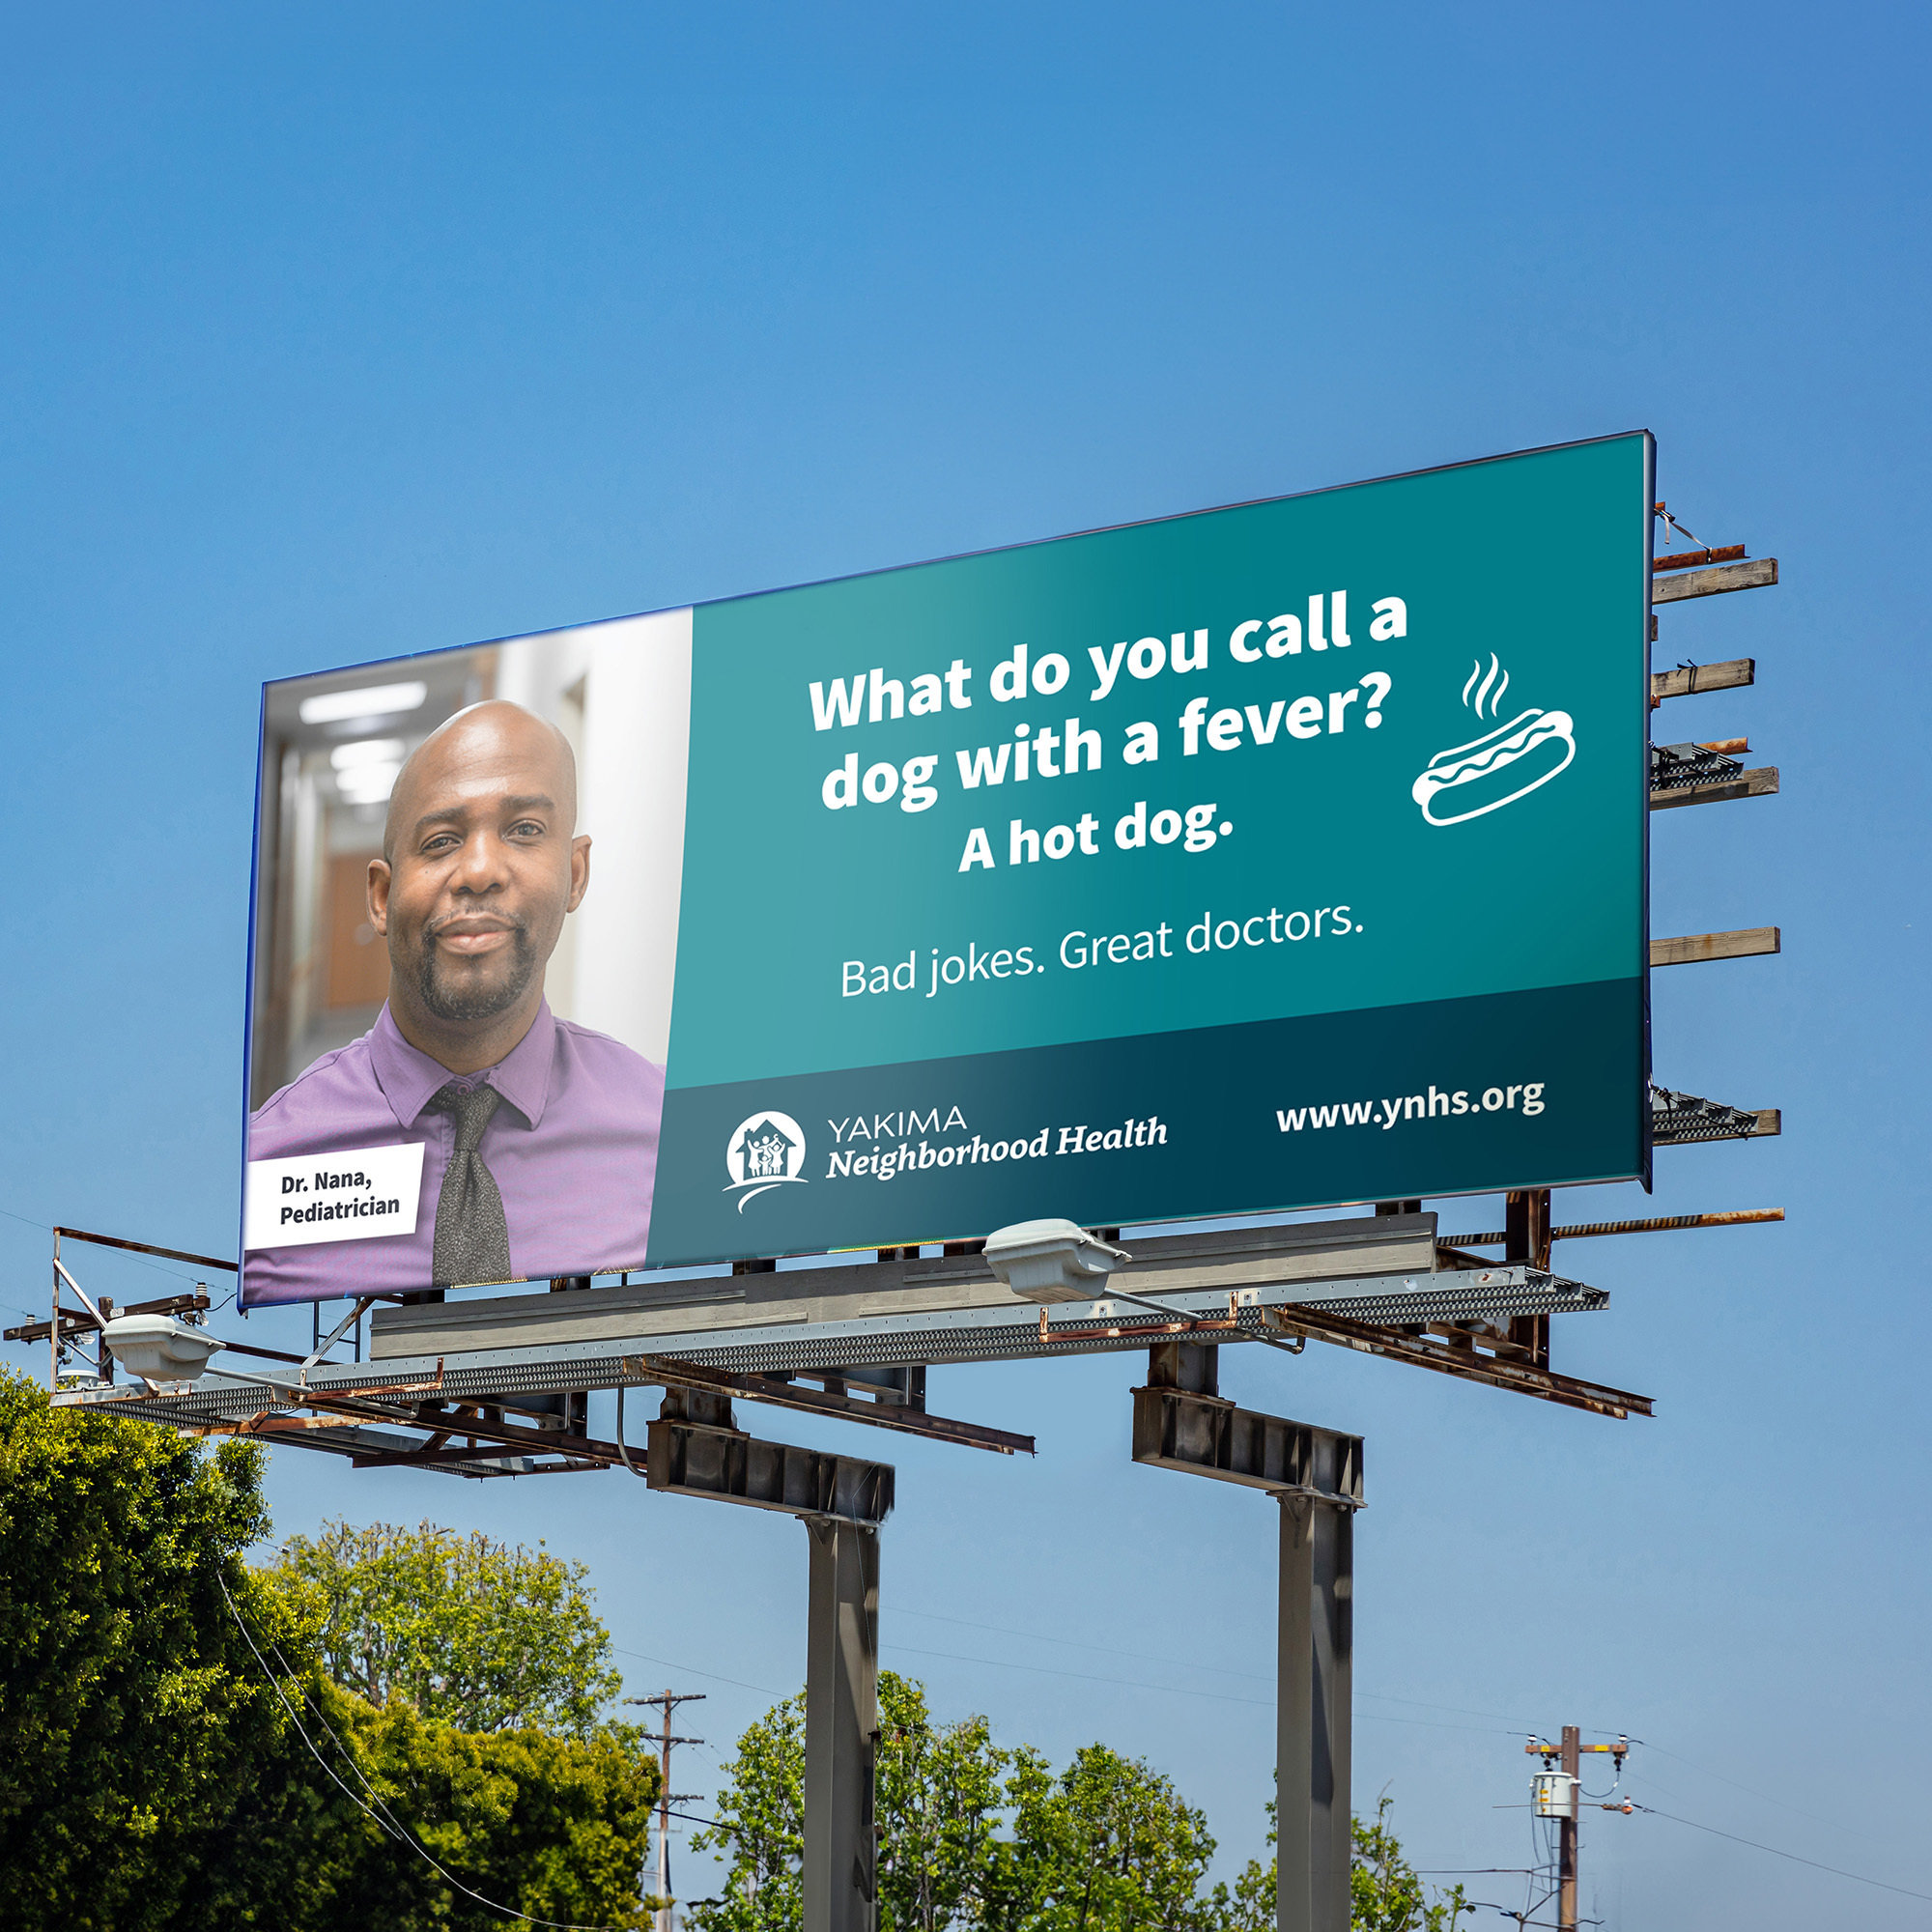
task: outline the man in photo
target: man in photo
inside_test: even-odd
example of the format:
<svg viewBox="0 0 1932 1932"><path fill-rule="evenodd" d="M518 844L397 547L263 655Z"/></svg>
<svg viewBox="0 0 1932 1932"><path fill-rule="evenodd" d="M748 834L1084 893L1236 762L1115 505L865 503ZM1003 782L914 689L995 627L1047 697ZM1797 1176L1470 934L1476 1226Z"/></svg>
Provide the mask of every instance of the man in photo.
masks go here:
<svg viewBox="0 0 1932 1932"><path fill-rule="evenodd" d="M646 1251L664 1087L663 1070L613 1038L554 1016L544 997L545 972L563 926L588 889L591 839L576 834L577 779L571 745L554 725L510 701L489 700L459 713L433 732L404 764L390 796L382 856L368 867L369 923L388 945L390 994L369 1035L320 1059L250 1117L250 1160L421 1143L425 1149L415 1233L250 1251L244 1259L249 1304L607 1271L640 1265Z"/></svg>

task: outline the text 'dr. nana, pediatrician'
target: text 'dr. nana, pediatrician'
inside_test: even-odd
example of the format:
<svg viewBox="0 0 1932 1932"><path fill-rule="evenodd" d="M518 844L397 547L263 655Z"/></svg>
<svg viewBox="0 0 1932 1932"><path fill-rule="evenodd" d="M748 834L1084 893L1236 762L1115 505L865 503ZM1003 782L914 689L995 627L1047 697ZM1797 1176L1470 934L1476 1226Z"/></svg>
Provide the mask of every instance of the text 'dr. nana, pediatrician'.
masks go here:
<svg viewBox="0 0 1932 1932"><path fill-rule="evenodd" d="M244 1248L248 1250L374 1238L414 1233L419 1206L424 1147L418 1143L340 1151L305 1156L248 1162L244 1197Z"/></svg>

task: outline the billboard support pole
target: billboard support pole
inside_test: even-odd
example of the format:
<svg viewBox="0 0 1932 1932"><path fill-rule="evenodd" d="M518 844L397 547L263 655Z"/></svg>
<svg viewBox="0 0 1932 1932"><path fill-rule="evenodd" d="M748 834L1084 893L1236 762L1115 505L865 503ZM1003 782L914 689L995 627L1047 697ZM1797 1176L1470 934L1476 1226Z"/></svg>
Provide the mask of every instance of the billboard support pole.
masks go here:
<svg viewBox="0 0 1932 1932"><path fill-rule="evenodd" d="M803 1882L803 1932L874 1932L877 1923L874 1767L878 1722L877 1697L879 1543L876 1528L833 1517L802 1517L810 1544Z"/></svg>
<svg viewBox="0 0 1932 1932"><path fill-rule="evenodd" d="M1281 1494L1277 1740L1277 1932L1348 1932L1350 1921L1353 1510L1306 1495ZM1317 1432L1315 1480L1323 1489L1335 1482L1335 1469L1321 1467L1323 1446L1333 1453L1334 1437Z"/></svg>
<svg viewBox="0 0 1932 1932"><path fill-rule="evenodd" d="M1362 1438L1240 1408L1218 1393L1218 1348L1175 1339L1151 1348L1148 1387L1135 1391L1131 1455L1136 1462L1266 1491L1280 1505L1277 1707L1277 1932L1348 1932L1350 1924L1352 1666L1352 1525L1362 1495Z"/></svg>
<svg viewBox="0 0 1932 1932"><path fill-rule="evenodd" d="M806 1718L802 1886L803 1932L876 1932L875 1760L877 1734L879 1526L894 1507L893 1466L757 1440L737 1429L729 1392L668 1387L660 1416L649 1425L648 1479L652 1489L794 1514L802 1521L809 1540Z"/></svg>

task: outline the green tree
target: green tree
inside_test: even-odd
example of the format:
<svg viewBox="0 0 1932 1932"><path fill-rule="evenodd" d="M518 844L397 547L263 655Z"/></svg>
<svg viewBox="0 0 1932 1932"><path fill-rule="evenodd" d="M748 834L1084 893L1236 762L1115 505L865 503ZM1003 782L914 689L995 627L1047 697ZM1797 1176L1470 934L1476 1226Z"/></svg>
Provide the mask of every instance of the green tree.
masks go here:
<svg viewBox="0 0 1932 1932"><path fill-rule="evenodd" d="M1350 1932L1453 1932L1463 1913L1474 1914L1460 1884L1431 1900L1423 1881L1403 1855L1401 1846L1387 1821L1393 1801L1385 1791L1378 1800L1377 1818L1372 1825L1358 1814L1351 1819ZM1277 1861L1272 1857L1264 1863L1249 1860L1227 1901L1229 1921L1235 1932L1263 1932L1276 1923ZM1278 1844L1276 1804L1272 1798L1266 1804L1268 1846Z"/></svg>
<svg viewBox="0 0 1932 1932"><path fill-rule="evenodd" d="M1462 1914L1472 1911L1460 1884L1429 1902L1423 1881L1404 1857L1399 1842L1386 1821L1393 1800L1384 1792L1379 1799L1374 1824L1357 1815L1351 1821L1352 1854L1350 1870L1351 1926L1357 1932L1453 1932Z"/></svg>
<svg viewBox="0 0 1932 1932"><path fill-rule="evenodd" d="M881 1678L881 1724L876 1762L877 1818L884 1828L877 1867L882 1932L945 1932L952 1924L982 1922L999 1864L994 1831L1005 1803L1001 1779L1012 1757L992 1744L987 1719L976 1715L951 1724L933 1722L923 1686L886 1671Z"/></svg>
<svg viewBox="0 0 1932 1932"><path fill-rule="evenodd" d="M1169 1778L1096 1743L1081 1749L1057 1780L1043 1756L1027 1747L1019 1750L1006 1790L1012 1811L1010 1884L1003 1902L1005 1924L1034 1932L1210 1932L1224 1908L1217 1897L1203 1898L1199 1889L1216 1847L1202 1811L1186 1804Z"/></svg>
<svg viewBox="0 0 1932 1932"><path fill-rule="evenodd" d="M1086 1748L1058 1779L1038 1751L998 1747L982 1716L949 1724L933 1720L923 1687L887 1670L880 1677L880 1732L877 1750L878 1901L884 1932L945 1932L958 1926L1072 1932L1074 1928L1159 1928L1161 1932L1212 1932L1215 1906L1197 1895L1214 1846L1201 1812L1186 1805L1166 1778L1097 1745ZM694 1932L798 1932L801 1922L804 1761L804 1700L792 1697L775 1707L741 1735L716 1805L722 1829L696 1835L693 1850L719 1849L729 1862L721 1897L690 1913Z"/></svg>
<svg viewBox="0 0 1932 1932"><path fill-rule="evenodd" d="M381 1522L358 1528L337 1520L314 1539L296 1535L283 1545L276 1574L284 1581L312 1590L321 1604L320 1655L329 1678L380 1708L402 1696L421 1715L476 1733L530 1726L579 1737L589 1736L622 1682L610 1661L610 1636L595 1613L583 1564L567 1564L545 1550L497 1544L479 1532L467 1537L426 1521L414 1530Z"/></svg>
<svg viewBox="0 0 1932 1932"><path fill-rule="evenodd" d="M880 1676L875 1813L881 1833L876 1870L881 1932L944 1932L948 1926L981 1922L998 1863L992 1831L1005 1804L1000 1776L1011 1759L992 1745L986 1719L975 1716L950 1725L933 1721L922 1686L886 1670ZM804 1699L783 1700L741 1734L715 1809L724 1829L696 1834L692 1850L719 1849L729 1861L725 1883L718 1902L692 1908L693 1932L797 1932L802 1922Z"/></svg>
<svg viewBox="0 0 1932 1932"><path fill-rule="evenodd" d="M223 1932L254 1925L289 1932L480 1932L507 1921L441 1879L403 1835L413 1836L469 1890L544 1919L622 1928L642 1922L638 1881L659 1773L621 1725L563 1738L530 1728L469 1734L422 1717L407 1697L380 1709L327 1682L317 1662L323 1594L298 1573L249 1571L240 1552L267 1530L258 1448L227 1441L210 1453L169 1430L52 1407L39 1387L0 1371L0 1896L9 1932Z"/></svg>
<svg viewBox="0 0 1932 1932"><path fill-rule="evenodd" d="M266 1531L259 1448L228 1441L207 1456L189 1438L150 1427L51 1408L46 1394L22 1377L0 1370L0 1879L14 1932L104 1927L129 1932L165 1927L199 1881L179 1849L221 1826L239 1792L265 1776L283 1753L285 1722L278 1699L244 1645L222 1592L270 1639L299 1654L311 1638L299 1600L268 1587L241 1562L241 1550Z"/></svg>
<svg viewBox="0 0 1932 1932"><path fill-rule="evenodd" d="M805 1776L805 1702L802 1695L782 1700L740 1734L734 1756L721 1767L724 1782L713 1806L719 1828L695 1833L690 1844L694 1853L715 1849L726 1856L727 1869L724 1889L716 1902L693 1905L686 1916L693 1932L799 1932L802 1925L803 1806ZM883 1704L893 1673L881 1673L880 1695Z"/></svg>
<svg viewBox="0 0 1932 1932"><path fill-rule="evenodd" d="M557 1738L530 1728L471 1735L420 1718L405 1699L381 1710L319 1678L298 1714L327 1771L298 1741L197 1851L201 1892L170 1924L169 1932L220 1932L237 1925L273 1926L277 1932L503 1932L503 1907L556 1922L616 1928L641 1927L651 1908L638 1887L659 1781L656 1765L612 1737Z"/></svg>

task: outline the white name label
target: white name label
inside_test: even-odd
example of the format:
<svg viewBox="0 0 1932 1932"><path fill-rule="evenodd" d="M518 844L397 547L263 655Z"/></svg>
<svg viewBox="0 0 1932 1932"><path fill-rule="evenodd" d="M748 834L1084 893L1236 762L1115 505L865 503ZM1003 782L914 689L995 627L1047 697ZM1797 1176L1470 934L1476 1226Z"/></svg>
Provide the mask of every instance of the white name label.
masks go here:
<svg viewBox="0 0 1932 1932"><path fill-rule="evenodd" d="M424 1147L415 1143L247 1162L244 1208L244 1249L252 1250L414 1234L417 1222Z"/></svg>

